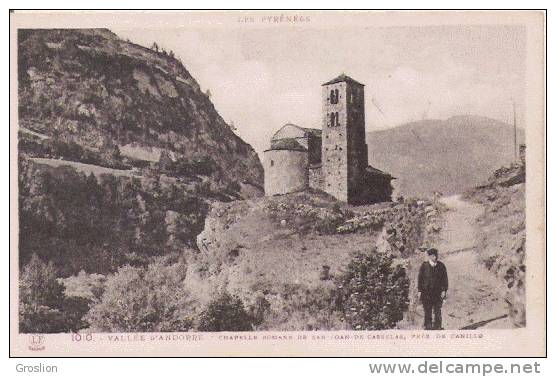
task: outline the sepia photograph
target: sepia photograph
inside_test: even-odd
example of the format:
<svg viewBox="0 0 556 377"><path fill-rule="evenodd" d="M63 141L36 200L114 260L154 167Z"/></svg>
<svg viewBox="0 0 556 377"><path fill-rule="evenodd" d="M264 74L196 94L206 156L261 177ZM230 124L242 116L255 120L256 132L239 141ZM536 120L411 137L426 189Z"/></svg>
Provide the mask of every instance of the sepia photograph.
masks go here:
<svg viewBox="0 0 556 377"><path fill-rule="evenodd" d="M11 352L18 355L128 355L260 355L272 356L326 354L364 356L379 352L390 356L415 355L539 355L545 352L545 311L544 12L391 12L281 11L65 13L17 12L11 13L11 251Z"/></svg>

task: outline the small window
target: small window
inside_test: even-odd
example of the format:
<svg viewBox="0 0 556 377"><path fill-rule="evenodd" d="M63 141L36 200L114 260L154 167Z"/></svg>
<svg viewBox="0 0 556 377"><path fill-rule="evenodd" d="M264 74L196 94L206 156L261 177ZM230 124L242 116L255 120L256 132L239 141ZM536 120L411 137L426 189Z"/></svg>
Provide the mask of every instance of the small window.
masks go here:
<svg viewBox="0 0 556 377"><path fill-rule="evenodd" d="M339 93L338 89L333 89L330 91L330 95L329 99L331 104L337 104L339 100Z"/></svg>
<svg viewBox="0 0 556 377"><path fill-rule="evenodd" d="M274 166L274 161L272 160L271 159L270 164L271 167Z"/></svg>
<svg viewBox="0 0 556 377"><path fill-rule="evenodd" d="M334 112L330 114L330 126L334 126L336 125L336 121L337 113L334 113Z"/></svg>
<svg viewBox="0 0 556 377"><path fill-rule="evenodd" d="M337 113L336 111L335 116L335 126L340 126L338 111Z"/></svg>

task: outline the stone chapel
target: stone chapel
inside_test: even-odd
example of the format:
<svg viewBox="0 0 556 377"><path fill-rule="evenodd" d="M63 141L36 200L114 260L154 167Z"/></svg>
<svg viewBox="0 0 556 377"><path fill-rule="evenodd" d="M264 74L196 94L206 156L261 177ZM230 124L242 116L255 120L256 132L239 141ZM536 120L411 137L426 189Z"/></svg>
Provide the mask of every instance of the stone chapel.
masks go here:
<svg viewBox="0 0 556 377"><path fill-rule="evenodd" d="M368 151L366 142L364 100L364 85L344 74L322 84L322 129L305 128L289 123L278 130L271 139L270 148L264 151L264 179L265 195L269 196L301 191L311 188L324 191L340 201L352 204L364 204L377 202L390 201L392 194L391 175L368 165Z"/></svg>

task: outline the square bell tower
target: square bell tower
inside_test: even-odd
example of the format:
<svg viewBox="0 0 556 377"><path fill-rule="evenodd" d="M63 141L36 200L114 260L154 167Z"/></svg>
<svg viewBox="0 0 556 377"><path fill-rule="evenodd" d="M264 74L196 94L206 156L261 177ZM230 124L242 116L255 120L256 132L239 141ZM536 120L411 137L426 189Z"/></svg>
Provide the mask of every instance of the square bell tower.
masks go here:
<svg viewBox="0 0 556 377"><path fill-rule="evenodd" d="M322 167L324 191L341 201L350 203L356 202L363 176L368 165L368 157L365 136L364 97L364 85L344 74L323 84L322 89L323 112L322 117Z"/></svg>

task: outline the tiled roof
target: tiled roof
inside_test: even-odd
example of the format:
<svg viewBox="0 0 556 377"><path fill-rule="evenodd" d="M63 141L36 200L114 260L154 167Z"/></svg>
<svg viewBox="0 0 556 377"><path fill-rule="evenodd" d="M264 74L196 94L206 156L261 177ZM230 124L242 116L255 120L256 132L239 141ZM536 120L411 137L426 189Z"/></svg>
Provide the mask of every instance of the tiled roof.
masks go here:
<svg viewBox="0 0 556 377"><path fill-rule="evenodd" d="M334 84L340 82L345 82L354 83L359 85L364 86L364 84L362 84L355 80L349 76L342 73L342 74L335 78L321 85L324 86Z"/></svg>
<svg viewBox="0 0 556 377"><path fill-rule="evenodd" d="M272 141L270 150L284 150L303 151L307 151L307 149L297 142L295 139L291 138L282 138L284 139L279 139Z"/></svg>
<svg viewBox="0 0 556 377"><path fill-rule="evenodd" d="M322 133L322 131L321 129L309 128L299 127L301 128L306 132L311 134L315 136L321 137Z"/></svg>
<svg viewBox="0 0 556 377"><path fill-rule="evenodd" d="M369 166L366 167L366 171L372 174L381 175L382 175L395 179L395 177L394 177L390 174L380 170L369 165Z"/></svg>
<svg viewBox="0 0 556 377"><path fill-rule="evenodd" d="M281 127L278 131L276 131L271 140L278 140L277 136L276 135L280 133L285 127L293 127L300 130L305 133L308 133L314 136L321 137L322 133L322 129L309 128L301 127L295 124L291 123L286 123L285 125Z"/></svg>

